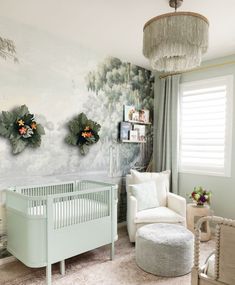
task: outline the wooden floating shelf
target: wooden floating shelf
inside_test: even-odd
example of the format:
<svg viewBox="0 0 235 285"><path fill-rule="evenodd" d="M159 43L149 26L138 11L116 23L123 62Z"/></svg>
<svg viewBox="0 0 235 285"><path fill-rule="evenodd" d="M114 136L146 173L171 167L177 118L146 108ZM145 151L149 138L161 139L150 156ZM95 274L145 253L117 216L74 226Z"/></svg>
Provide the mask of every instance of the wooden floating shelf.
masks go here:
<svg viewBox="0 0 235 285"><path fill-rule="evenodd" d="M122 143L146 143L145 139L144 141L136 140L135 140L121 140Z"/></svg>
<svg viewBox="0 0 235 285"><path fill-rule="evenodd" d="M148 123L137 121L130 120L128 121L124 121L127 122L136 124L147 125L151 125L151 124L149 121Z"/></svg>

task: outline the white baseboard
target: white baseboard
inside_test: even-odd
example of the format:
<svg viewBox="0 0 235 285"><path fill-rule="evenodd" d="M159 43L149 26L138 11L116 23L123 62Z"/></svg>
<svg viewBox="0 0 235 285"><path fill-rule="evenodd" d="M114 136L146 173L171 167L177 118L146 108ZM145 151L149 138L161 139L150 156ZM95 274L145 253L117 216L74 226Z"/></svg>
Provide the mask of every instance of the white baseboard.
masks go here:
<svg viewBox="0 0 235 285"><path fill-rule="evenodd" d="M10 256L8 257L7 257L0 259L0 266L5 264L10 263L17 260L16 259L14 256Z"/></svg>

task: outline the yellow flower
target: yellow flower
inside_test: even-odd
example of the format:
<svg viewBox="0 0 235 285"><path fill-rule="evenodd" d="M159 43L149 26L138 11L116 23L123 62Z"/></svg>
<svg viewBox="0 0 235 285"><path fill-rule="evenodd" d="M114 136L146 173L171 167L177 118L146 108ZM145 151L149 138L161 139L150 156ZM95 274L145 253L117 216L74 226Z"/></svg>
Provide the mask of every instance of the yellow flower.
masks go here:
<svg viewBox="0 0 235 285"><path fill-rule="evenodd" d="M86 126L84 130L86 131L90 130L90 127L88 126Z"/></svg>
<svg viewBox="0 0 235 285"><path fill-rule="evenodd" d="M25 122L21 119L17 121L18 125L20 126L24 126L24 124Z"/></svg>

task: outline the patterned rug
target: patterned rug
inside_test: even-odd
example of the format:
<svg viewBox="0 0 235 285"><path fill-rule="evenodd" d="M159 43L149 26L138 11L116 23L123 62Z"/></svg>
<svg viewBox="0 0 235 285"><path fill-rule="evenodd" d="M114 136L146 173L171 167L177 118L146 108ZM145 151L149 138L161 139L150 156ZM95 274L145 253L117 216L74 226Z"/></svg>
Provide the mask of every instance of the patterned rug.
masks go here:
<svg viewBox="0 0 235 285"><path fill-rule="evenodd" d="M129 242L125 226L122 226L119 230L119 238L115 245L115 257L113 261L109 261L109 247L105 246L100 248L66 260L66 275L61 276L59 272L59 264L53 265L53 284L62 285L135 285L191 285L191 279L190 274L181 277L173 278L166 278L155 276L145 272L138 267L135 262L135 246ZM28 268L21 263L17 261L12 263L4 265L0 267L0 285L28 285L32 284L39 285L45 284L45 269L34 269ZM214 246L214 242L212 241L201 244L201 257L202 262L212 250Z"/></svg>

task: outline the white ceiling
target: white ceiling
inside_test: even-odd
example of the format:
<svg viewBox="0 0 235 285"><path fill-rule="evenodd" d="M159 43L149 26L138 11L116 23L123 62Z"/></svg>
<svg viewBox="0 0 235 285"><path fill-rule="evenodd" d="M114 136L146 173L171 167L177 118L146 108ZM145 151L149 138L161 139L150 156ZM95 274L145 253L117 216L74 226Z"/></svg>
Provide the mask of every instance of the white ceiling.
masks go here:
<svg viewBox="0 0 235 285"><path fill-rule="evenodd" d="M93 49L109 54L142 66L149 67L148 63L142 54L142 29L145 22L152 17L164 13L172 11L168 4L168 0L0 0L0 16L6 17L41 29L57 35L66 39L78 42L87 47ZM184 0L183 6L178 10L191 11L201 13L209 19L210 23L210 29L209 50L203 59L210 59L232 54L235 54L235 23L234 19L235 7L235 0L229 0L220 1L212 0Z"/></svg>

